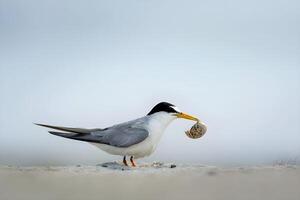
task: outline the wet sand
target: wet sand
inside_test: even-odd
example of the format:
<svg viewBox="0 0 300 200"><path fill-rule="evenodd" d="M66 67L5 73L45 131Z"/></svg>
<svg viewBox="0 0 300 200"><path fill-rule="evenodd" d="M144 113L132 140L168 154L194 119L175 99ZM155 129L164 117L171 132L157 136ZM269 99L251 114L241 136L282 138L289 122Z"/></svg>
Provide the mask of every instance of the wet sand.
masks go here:
<svg viewBox="0 0 300 200"><path fill-rule="evenodd" d="M113 167L91 166L51 167L10 167L4 166L0 167L0 200L49 200L70 199L75 200L79 199L92 200L126 199L137 200L159 199L186 200L192 199L237 200L300 200L300 166L269 166L238 168L221 168L205 166L180 166L163 165L159 166L145 166L134 169Z"/></svg>

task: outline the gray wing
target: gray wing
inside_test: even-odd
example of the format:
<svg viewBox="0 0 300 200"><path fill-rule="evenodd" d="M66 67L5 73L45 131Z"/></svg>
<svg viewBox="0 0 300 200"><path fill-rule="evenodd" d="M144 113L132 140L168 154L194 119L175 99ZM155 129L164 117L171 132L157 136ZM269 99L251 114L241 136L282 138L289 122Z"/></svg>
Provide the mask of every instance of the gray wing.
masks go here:
<svg viewBox="0 0 300 200"><path fill-rule="evenodd" d="M75 128L56 126L41 124L35 124L37 125L62 131L66 132L49 131L51 134L71 139L79 140L89 142L105 144L117 147L128 147L141 142L149 136L149 132L138 124L141 123L137 120L130 123L125 123L103 129L89 129Z"/></svg>
<svg viewBox="0 0 300 200"><path fill-rule="evenodd" d="M99 142L105 144L118 147L128 147L141 142L147 138L149 134L147 130L143 128L137 127L133 127L129 125L125 125L121 126L117 126L108 128L106 130L96 131L91 133L94 137L98 138Z"/></svg>

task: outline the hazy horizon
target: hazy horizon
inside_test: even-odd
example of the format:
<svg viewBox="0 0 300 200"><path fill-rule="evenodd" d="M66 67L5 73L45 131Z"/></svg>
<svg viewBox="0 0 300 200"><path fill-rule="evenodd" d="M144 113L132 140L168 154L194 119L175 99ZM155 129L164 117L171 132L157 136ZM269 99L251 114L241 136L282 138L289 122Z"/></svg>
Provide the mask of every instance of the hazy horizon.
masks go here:
<svg viewBox="0 0 300 200"><path fill-rule="evenodd" d="M53 136L47 133L47 129L35 126L33 122L75 127L98 127L102 128L143 116L158 102L167 101L174 104L183 111L197 116L208 125L208 133L200 140L192 140L186 137L184 131L190 128L193 122L178 119L168 127L154 154L137 162L157 161L214 165L248 165L271 164L278 161L300 160L300 26L300 5L298 1L185 1L75 1L13 1L0 0L0 24L2 28L0 35L0 89L1 93L0 108L0 165L69 165L84 164L91 165L122 158L117 156L112 156L86 143Z"/></svg>

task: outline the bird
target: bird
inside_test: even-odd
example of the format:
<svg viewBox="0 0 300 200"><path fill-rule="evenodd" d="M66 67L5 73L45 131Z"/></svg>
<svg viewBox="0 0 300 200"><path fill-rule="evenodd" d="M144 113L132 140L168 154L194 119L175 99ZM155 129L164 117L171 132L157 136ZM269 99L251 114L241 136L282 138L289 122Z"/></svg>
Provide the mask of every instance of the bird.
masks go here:
<svg viewBox="0 0 300 200"><path fill-rule="evenodd" d="M76 128L57 126L35 123L36 125L53 129L57 131L48 131L50 134L66 138L88 142L106 152L113 155L119 155L123 157L123 164L129 167L126 157L130 157L131 166L136 167L137 166L134 159L141 158L148 156L154 152L167 126L175 119L180 118L199 122L198 118L182 112L173 104L166 102L160 102L152 108L147 115L130 121L118 124L105 128L95 128L91 129L83 128Z"/></svg>

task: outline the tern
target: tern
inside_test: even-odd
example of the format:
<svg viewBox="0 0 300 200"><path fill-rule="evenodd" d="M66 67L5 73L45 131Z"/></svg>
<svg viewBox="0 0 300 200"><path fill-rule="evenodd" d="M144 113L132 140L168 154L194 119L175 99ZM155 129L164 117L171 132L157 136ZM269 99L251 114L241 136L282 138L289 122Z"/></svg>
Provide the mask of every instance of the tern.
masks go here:
<svg viewBox="0 0 300 200"><path fill-rule="evenodd" d="M166 102L161 102L154 106L150 112L146 116L130 121L114 125L110 127L102 129L100 128L87 129L83 128L76 128L56 126L36 123L37 125L61 131L63 132L49 131L50 134L76 140L88 142L96 146L102 150L110 154L123 156L123 161L124 165L128 166L126 156L130 157L131 166L136 167L134 159L148 156L154 152L161 137L168 125L177 118L181 118L191 120L198 121L197 118L182 112L174 105Z"/></svg>

